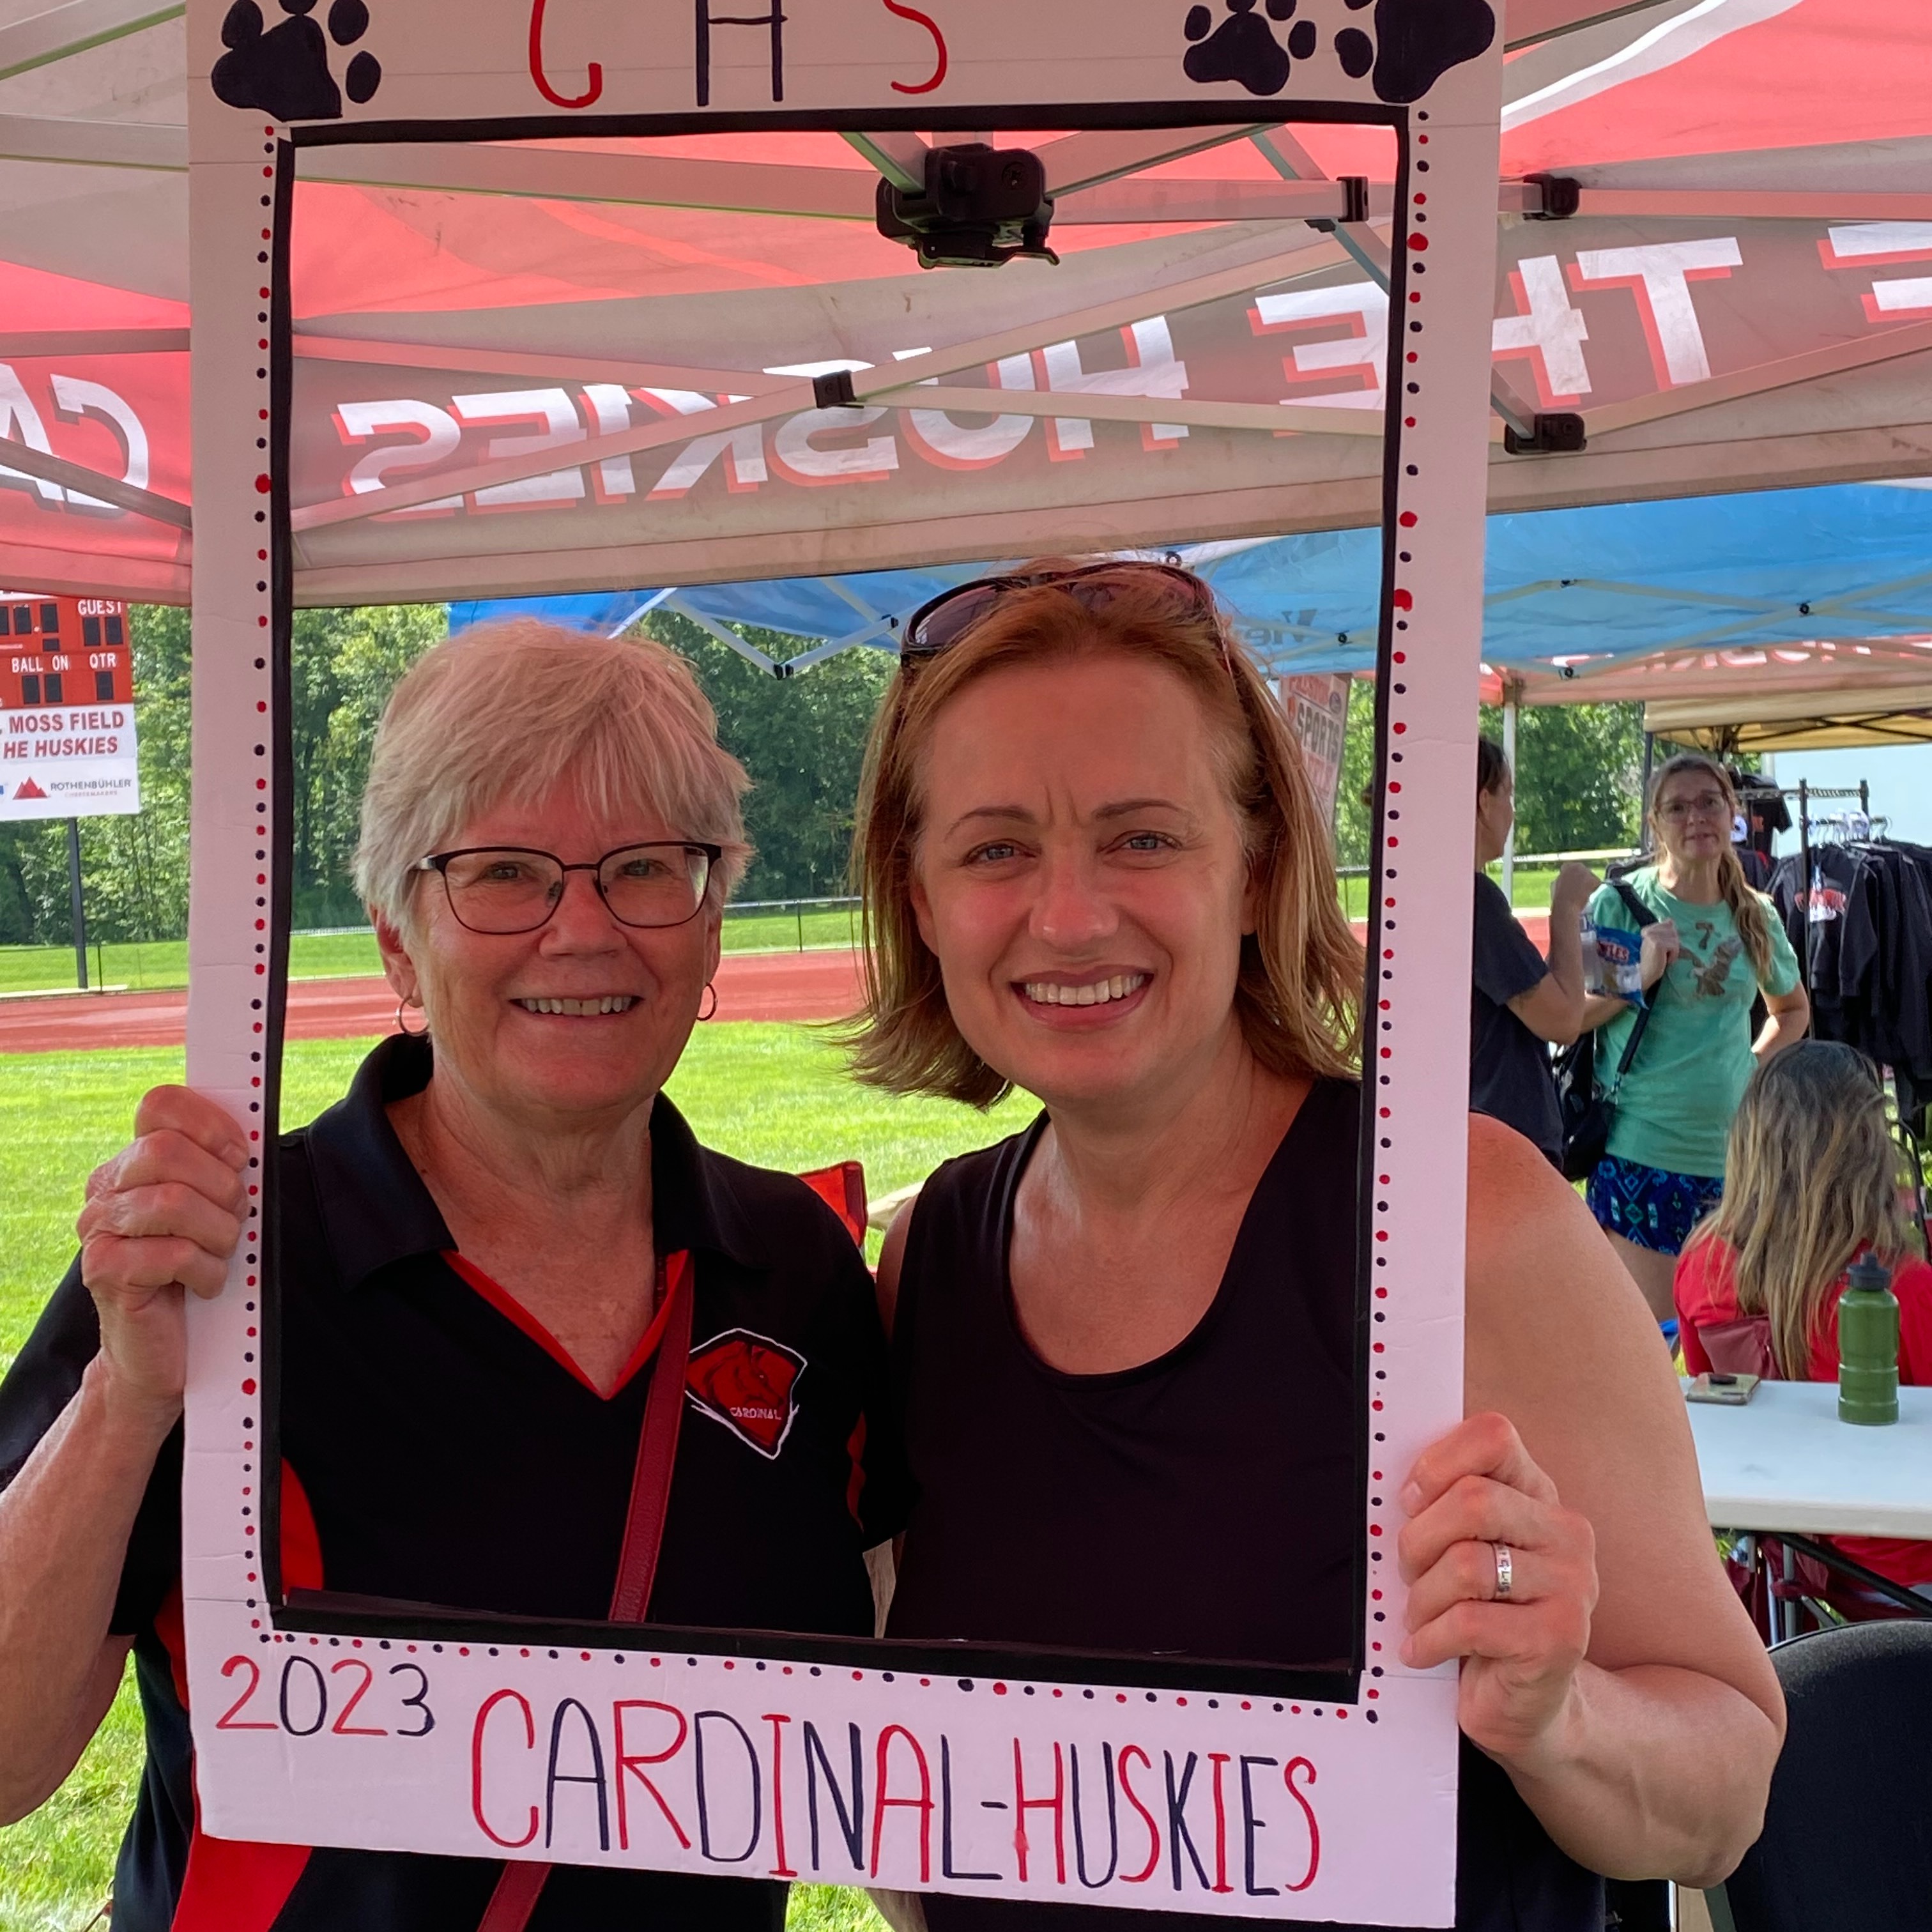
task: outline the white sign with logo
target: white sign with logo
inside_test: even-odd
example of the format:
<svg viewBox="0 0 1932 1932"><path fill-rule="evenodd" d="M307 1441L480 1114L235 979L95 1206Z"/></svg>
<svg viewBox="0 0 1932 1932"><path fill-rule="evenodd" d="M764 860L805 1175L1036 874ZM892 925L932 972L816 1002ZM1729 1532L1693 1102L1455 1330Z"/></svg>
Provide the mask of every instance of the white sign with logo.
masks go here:
<svg viewBox="0 0 1932 1932"><path fill-rule="evenodd" d="M1290 675L1277 681L1278 697L1299 744L1310 786L1331 828L1334 824L1343 756L1351 679L1346 674Z"/></svg>
<svg viewBox="0 0 1932 1932"><path fill-rule="evenodd" d="M130 703L84 706L0 710L0 821L136 814L140 808L135 707Z"/></svg>

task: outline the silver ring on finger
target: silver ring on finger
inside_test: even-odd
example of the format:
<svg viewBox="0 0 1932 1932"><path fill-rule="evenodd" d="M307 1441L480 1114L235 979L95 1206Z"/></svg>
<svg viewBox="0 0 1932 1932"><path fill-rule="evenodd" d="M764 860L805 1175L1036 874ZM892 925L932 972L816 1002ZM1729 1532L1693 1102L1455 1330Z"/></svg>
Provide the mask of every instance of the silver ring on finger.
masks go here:
<svg viewBox="0 0 1932 1932"><path fill-rule="evenodd" d="M1511 1595L1513 1586L1513 1559L1511 1550L1507 1544L1496 1541L1492 1544L1495 1568L1495 1580L1492 1600L1508 1600Z"/></svg>

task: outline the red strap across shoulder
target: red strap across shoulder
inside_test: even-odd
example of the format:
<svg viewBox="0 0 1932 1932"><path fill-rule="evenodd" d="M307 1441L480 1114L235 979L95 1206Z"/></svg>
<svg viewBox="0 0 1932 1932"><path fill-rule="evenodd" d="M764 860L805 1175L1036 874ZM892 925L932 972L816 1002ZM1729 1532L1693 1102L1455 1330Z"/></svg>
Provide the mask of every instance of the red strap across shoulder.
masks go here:
<svg viewBox="0 0 1932 1932"><path fill-rule="evenodd" d="M524 1932L549 1876L550 1867L544 1863L506 1862L480 1922L477 1932Z"/></svg>
<svg viewBox="0 0 1932 1932"><path fill-rule="evenodd" d="M642 1428L625 1535L610 1614L613 1622L636 1623L644 1618L657 1564L682 1414L694 1298L691 1286L692 1268L688 1255L680 1252L666 1263L662 1303L652 1324L662 1335Z"/></svg>
<svg viewBox="0 0 1932 1932"><path fill-rule="evenodd" d="M667 1258L660 1268L658 1306L640 1349L640 1362L657 1353L640 1432L638 1459L609 1617L613 1622L637 1623L646 1615L657 1564L682 1414L694 1298L694 1272L688 1252L680 1252ZM507 1862L478 1927L478 1932L524 1932L549 1874L548 1864Z"/></svg>

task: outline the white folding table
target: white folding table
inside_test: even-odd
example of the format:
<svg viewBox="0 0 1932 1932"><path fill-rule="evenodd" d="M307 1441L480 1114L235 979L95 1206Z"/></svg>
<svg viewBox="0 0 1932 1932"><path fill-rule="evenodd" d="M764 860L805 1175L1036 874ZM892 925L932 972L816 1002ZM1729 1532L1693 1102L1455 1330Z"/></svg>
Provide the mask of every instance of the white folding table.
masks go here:
<svg viewBox="0 0 1932 1932"><path fill-rule="evenodd" d="M1774 1381L1761 1383L1750 1403L1741 1407L1688 1402L1709 1522L1714 1527L1816 1534L1849 1534L1932 1538L1932 1387L1900 1388L1899 1422L1883 1427L1846 1424L1838 1420L1836 1384Z"/></svg>
<svg viewBox="0 0 1932 1932"><path fill-rule="evenodd" d="M1932 1539L1932 1388L1900 1388L1899 1421L1885 1426L1853 1425L1838 1420L1837 1384L1774 1381L1760 1383L1750 1402L1741 1407L1688 1402L1708 1522L1714 1528L1808 1534L1861 1534ZM1796 1606L1779 1604L1778 1628L1787 1637L1796 1630Z"/></svg>

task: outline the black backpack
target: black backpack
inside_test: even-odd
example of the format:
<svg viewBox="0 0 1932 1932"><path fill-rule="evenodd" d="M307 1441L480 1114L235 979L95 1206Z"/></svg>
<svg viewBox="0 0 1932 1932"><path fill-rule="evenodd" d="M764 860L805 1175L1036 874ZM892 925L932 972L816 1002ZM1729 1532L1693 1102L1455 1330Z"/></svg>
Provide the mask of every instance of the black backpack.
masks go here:
<svg viewBox="0 0 1932 1932"><path fill-rule="evenodd" d="M1565 1178L1573 1182L1587 1179L1604 1156L1615 1114L1617 1092L1629 1070L1649 1021L1652 1008L1648 1004L1640 1009L1611 1079L1600 1090L1596 1045L1598 1029L1589 1029L1552 1057L1552 1068L1562 1114L1563 1140L1562 1168ZM1656 922L1655 916L1622 879L1610 881L1632 914L1640 930Z"/></svg>

